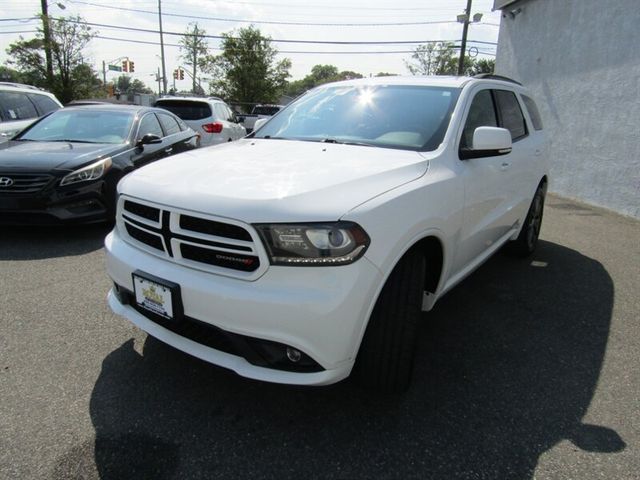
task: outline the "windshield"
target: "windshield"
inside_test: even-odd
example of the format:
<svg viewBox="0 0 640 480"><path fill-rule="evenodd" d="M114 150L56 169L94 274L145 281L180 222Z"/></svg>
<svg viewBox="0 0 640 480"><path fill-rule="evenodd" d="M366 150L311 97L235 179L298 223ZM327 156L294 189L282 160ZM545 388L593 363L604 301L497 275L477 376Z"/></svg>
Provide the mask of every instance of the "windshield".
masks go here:
<svg viewBox="0 0 640 480"><path fill-rule="evenodd" d="M258 115L266 115L271 116L276 114L282 108L278 106L256 106L255 108L254 106L252 113Z"/></svg>
<svg viewBox="0 0 640 480"><path fill-rule="evenodd" d="M90 107L82 107L78 109L59 110L44 118L28 130L16 138L17 140L40 141L62 141L88 143L101 143L118 144L127 142L134 116L134 112L124 111L105 111L95 110Z"/></svg>
<svg viewBox="0 0 640 480"><path fill-rule="evenodd" d="M423 86L377 85L372 86L352 85L320 88L308 93L274 117L255 134L255 138L274 138L345 143L422 151L435 150L442 142L459 93L459 89Z"/></svg>

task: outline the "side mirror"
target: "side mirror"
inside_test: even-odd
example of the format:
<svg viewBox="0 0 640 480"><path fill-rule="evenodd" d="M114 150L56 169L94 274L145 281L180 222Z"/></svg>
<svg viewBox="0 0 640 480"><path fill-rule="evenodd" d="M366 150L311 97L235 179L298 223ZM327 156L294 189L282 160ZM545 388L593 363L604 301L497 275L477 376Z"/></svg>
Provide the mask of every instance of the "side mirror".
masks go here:
<svg viewBox="0 0 640 480"><path fill-rule="evenodd" d="M269 120L268 118L260 118L262 119L257 119L254 125L254 131L257 130Z"/></svg>
<svg viewBox="0 0 640 480"><path fill-rule="evenodd" d="M506 155L512 151L512 143L511 134L509 130L503 128L493 127L479 127L475 129L473 137L472 148L460 150L460 158L464 160L469 159Z"/></svg>
<svg viewBox="0 0 640 480"><path fill-rule="evenodd" d="M162 143L162 139L158 136L154 134L148 133L149 134L145 134L137 143L136 146L141 147L148 144L157 144Z"/></svg>

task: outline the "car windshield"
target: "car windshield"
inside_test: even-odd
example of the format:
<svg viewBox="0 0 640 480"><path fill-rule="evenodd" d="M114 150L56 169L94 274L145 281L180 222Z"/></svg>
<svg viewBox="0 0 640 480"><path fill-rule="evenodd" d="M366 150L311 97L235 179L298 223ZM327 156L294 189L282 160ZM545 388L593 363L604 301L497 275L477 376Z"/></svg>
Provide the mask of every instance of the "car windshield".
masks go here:
<svg viewBox="0 0 640 480"><path fill-rule="evenodd" d="M272 119L257 132L254 138L290 139L352 144L423 151L435 150L442 142L459 94L459 89L425 86L383 85L345 85L319 88L309 92Z"/></svg>
<svg viewBox="0 0 640 480"><path fill-rule="evenodd" d="M118 144L127 142L135 112L131 111L121 111L95 110L89 106L76 109L61 109L44 118L22 134L18 136L15 140L36 141L61 141L87 143L101 143Z"/></svg>
<svg viewBox="0 0 640 480"><path fill-rule="evenodd" d="M279 111L281 107L277 106L257 106L255 107L254 107L252 112L253 114L262 115L266 115L270 116L275 115Z"/></svg>

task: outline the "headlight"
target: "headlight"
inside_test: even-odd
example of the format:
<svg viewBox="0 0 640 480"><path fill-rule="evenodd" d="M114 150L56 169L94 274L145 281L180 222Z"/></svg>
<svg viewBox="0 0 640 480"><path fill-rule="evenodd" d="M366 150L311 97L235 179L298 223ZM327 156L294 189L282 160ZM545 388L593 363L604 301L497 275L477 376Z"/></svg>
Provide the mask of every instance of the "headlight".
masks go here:
<svg viewBox="0 0 640 480"><path fill-rule="evenodd" d="M112 161L109 156L94 163L73 172L65 176L62 180L60 184L62 186L80 182L94 180L102 177L107 170L111 167Z"/></svg>
<svg viewBox="0 0 640 480"><path fill-rule="evenodd" d="M337 222L333 223L285 224L264 224L254 225L260 234L269 255L271 264L276 265L305 266L340 265L352 263L362 256L370 243L370 239L364 230L356 224L351 222Z"/></svg>

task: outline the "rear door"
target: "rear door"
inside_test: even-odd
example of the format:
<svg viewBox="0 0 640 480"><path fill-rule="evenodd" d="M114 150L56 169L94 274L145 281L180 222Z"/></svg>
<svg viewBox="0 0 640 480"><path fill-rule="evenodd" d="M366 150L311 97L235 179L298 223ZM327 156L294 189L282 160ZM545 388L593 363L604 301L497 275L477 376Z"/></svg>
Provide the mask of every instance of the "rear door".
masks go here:
<svg viewBox="0 0 640 480"><path fill-rule="evenodd" d="M525 216L539 180L534 178L536 140L531 136L523 114L523 109L514 91L496 89L494 93L499 118L500 126L510 130L513 144L511 154L505 156L505 161L509 164L505 171L505 181L508 188L507 207L507 220L511 225L517 222Z"/></svg>
<svg viewBox="0 0 640 480"><path fill-rule="evenodd" d="M191 136L188 132L182 130L179 125L177 120L171 115L163 113L158 113L157 115L165 135L163 143L165 156L170 156L184 151L191 148L190 144Z"/></svg>

